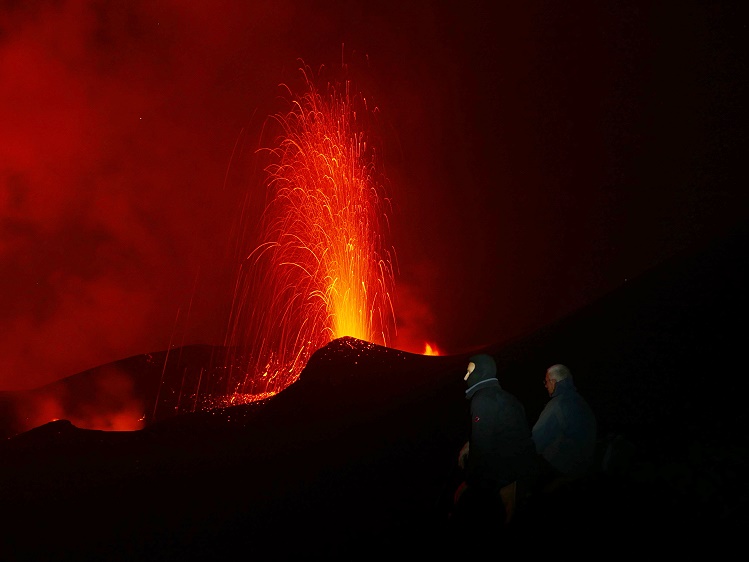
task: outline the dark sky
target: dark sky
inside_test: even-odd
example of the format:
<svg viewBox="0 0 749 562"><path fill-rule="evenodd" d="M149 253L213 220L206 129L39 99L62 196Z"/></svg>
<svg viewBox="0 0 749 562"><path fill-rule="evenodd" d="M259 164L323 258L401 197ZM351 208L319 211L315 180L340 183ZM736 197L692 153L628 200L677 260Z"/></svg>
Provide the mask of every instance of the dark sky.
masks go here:
<svg viewBox="0 0 749 562"><path fill-rule="evenodd" d="M0 2L0 352L0 390L34 387L116 359L190 343L223 343L231 304L237 214L249 192L259 189L253 156L265 116L278 110L278 84L298 77L299 58L314 68L349 66L351 80L378 106L392 206L390 241L398 256L395 298L398 332L392 346L419 352L427 340L448 353L521 335L582 306L664 260L720 234L748 216L745 127L747 10L737 2L439 2L147 1L64 1Z"/></svg>

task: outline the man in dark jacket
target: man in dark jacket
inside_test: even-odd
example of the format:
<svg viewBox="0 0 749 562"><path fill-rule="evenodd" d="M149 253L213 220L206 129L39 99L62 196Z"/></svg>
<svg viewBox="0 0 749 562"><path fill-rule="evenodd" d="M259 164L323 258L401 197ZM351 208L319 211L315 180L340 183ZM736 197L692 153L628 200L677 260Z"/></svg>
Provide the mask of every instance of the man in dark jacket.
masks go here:
<svg viewBox="0 0 749 562"><path fill-rule="evenodd" d="M570 370L565 365L555 364L547 369L544 383L550 398L540 415L532 430L532 435L537 451L550 464L542 479L548 484L575 479L586 474L591 468L594 458L597 435L597 422L591 407L576 389Z"/></svg>
<svg viewBox="0 0 749 562"><path fill-rule="evenodd" d="M470 402L471 427L469 440L460 452L458 463L464 470L464 481L456 491L455 500L457 518L470 521L471 528L480 525L496 532L507 520L507 506L501 491L518 485L523 489L530 487L539 470L538 459L523 405L514 395L502 389L497 378L495 361L489 354L479 354L470 358L464 379L467 383L466 397Z"/></svg>

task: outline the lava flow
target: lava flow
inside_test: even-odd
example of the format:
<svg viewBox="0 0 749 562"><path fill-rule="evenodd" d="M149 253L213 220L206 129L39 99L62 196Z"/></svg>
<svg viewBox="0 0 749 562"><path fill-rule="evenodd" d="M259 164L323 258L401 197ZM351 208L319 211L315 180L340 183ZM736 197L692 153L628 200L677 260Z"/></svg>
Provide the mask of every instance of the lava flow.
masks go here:
<svg viewBox="0 0 749 562"><path fill-rule="evenodd" d="M369 135L377 108L370 108L364 95L353 94L350 80L317 88L309 67L300 68L306 89L298 95L285 85L290 110L273 115L267 124L278 128L275 146L259 150L270 159L264 169L267 203L260 222L260 242L241 260L226 343L229 349L241 350L229 357L226 396L228 403L253 401L276 393L297 380L311 354L337 337L349 336L385 346L396 323L392 299L394 283L392 252L385 242L388 201L383 192L384 181L378 152Z"/></svg>

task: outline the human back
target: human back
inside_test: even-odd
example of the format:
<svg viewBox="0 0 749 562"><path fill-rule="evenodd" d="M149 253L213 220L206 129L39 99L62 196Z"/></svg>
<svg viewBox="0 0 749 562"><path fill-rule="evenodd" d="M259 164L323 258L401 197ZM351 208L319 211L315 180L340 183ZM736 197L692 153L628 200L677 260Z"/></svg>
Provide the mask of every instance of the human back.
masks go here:
<svg viewBox="0 0 749 562"><path fill-rule="evenodd" d="M466 481L470 484L497 491L501 488L536 470L535 448L523 405L514 395L496 385L483 390L475 395L471 402L471 420L480 419L472 423L471 452L466 461Z"/></svg>

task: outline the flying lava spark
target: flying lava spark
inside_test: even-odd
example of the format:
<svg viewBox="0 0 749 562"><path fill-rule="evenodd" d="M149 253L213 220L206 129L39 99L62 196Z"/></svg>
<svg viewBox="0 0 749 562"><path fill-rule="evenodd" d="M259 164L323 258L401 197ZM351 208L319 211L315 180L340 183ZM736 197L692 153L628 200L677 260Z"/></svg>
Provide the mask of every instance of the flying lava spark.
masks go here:
<svg viewBox="0 0 749 562"><path fill-rule="evenodd" d="M264 188L268 202L259 221L260 242L244 256L239 266L226 342L227 347L238 352L229 354L226 395L231 403L253 401L281 391L298 378L311 354L334 339L347 336L387 346L391 333L395 330L393 249L386 244L390 200L384 194L385 178L372 129L378 109L370 106L362 93L355 93L349 79L316 87L314 74L307 65L301 65L304 88L300 94L283 84L288 110L272 115L266 124L278 132L271 147L261 147L257 153L266 155Z"/></svg>

